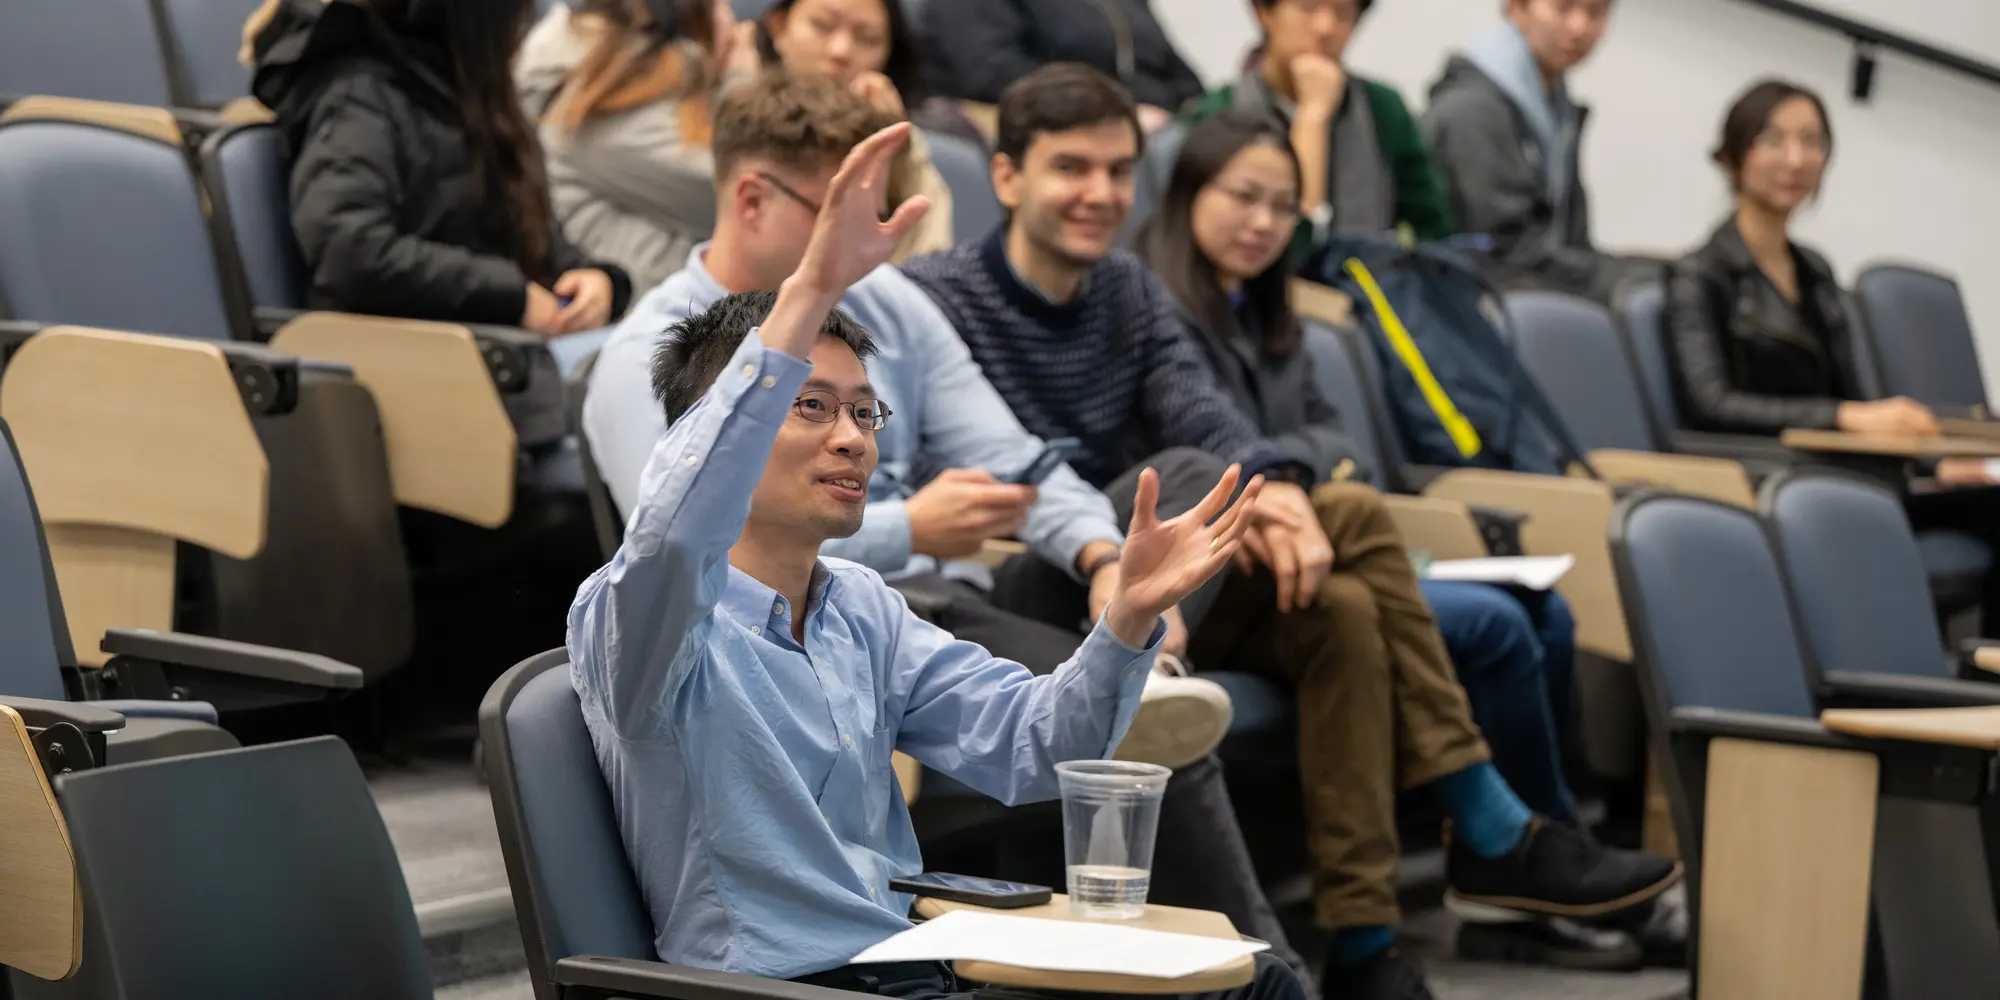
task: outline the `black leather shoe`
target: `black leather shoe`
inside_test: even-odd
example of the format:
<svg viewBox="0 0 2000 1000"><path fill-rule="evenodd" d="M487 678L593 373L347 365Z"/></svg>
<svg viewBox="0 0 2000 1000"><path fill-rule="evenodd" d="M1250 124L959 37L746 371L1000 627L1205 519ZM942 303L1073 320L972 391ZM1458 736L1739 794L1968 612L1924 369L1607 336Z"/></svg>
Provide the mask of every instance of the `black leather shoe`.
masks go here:
<svg viewBox="0 0 2000 1000"><path fill-rule="evenodd" d="M1575 829L1536 818L1519 845L1506 854L1492 858L1480 857L1454 838L1447 860L1447 880L1454 900L1485 907L1548 916L1606 919L1645 905L1680 881L1683 872L1679 862L1640 851L1611 848L1597 843Z"/></svg>

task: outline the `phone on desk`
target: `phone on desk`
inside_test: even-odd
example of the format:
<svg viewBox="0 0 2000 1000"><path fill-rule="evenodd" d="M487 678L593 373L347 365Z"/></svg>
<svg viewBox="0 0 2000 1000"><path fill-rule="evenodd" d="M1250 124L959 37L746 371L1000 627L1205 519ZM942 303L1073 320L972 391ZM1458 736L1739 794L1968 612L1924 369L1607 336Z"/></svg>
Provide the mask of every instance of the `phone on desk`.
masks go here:
<svg viewBox="0 0 2000 1000"><path fill-rule="evenodd" d="M947 873L927 872L914 876L891 878L889 885L892 891L923 897L929 897L998 909L1022 908L1048 903L1053 891L1044 886Z"/></svg>
<svg viewBox="0 0 2000 1000"><path fill-rule="evenodd" d="M1073 436L1049 441L1043 451L1026 467L1012 476L1004 478L1003 482L1014 485L1039 485L1080 449L1081 441Z"/></svg>

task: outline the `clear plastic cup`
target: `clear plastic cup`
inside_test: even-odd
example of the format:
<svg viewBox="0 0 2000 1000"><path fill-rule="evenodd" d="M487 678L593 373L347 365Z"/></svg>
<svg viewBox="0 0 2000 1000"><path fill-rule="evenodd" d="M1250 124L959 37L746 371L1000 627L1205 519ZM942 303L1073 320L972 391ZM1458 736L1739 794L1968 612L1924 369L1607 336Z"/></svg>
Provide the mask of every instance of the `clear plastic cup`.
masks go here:
<svg viewBox="0 0 2000 1000"><path fill-rule="evenodd" d="M1082 760L1056 765L1062 800L1068 895L1073 913L1083 917L1121 919L1142 916L1148 890L1161 801L1171 770L1158 765L1118 761Z"/></svg>

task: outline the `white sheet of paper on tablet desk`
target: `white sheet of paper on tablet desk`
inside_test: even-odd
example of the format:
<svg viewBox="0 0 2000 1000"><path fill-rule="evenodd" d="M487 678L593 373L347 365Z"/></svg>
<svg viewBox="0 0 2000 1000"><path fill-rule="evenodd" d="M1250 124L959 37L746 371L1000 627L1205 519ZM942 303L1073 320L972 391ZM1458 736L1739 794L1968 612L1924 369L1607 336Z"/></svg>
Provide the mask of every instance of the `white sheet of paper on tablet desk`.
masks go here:
<svg viewBox="0 0 2000 1000"><path fill-rule="evenodd" d="M1438 561L1430 565L1426 578L1435 580L1517 585L1536 590L1549 590L1575 565L1574 555L1565 554L1557 556L1492 557L1469 559Z"/></svg>
<svg viewBox="0 0 2000 1000"><path fill-rule="evenodd" d="M1111 922L1046 920L973 910L953 910L876 944L850 960L855 963L972 960L1040 970L1118 974L1158 978L1177 978L1193 974L1269 948L1266 944L1150 930Z"/></svg>

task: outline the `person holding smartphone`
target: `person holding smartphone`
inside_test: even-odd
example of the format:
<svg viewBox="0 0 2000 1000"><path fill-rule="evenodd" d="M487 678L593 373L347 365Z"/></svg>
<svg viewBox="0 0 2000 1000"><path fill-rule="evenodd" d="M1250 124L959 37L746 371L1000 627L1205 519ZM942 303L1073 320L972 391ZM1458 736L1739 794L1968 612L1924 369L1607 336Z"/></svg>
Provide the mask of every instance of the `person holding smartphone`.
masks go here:
<svg viewBox="0 0 2000 1000"><path fill-rule="evenodd" d="M859 530L827 541L820 551L876 570L930 621L1047 676L1073 655L1120 585L1123 512L1063 463L1036 484L1003 482L1030 468L1046 445L1023 429L928 297L897 269L883 266L851 284L840 306L870 331L881 352L869 364L871 383L896 413L874 436L877 465L865 483L868 500ZM718 207L713 241L696 247L684 268L641 299L603 346L583 405L583 431L617 508L628 517L638 508L643 470L669 420L654 396L651 373L661 331L734 293L779 287L800 266L816 205L823 204L833 171L850 148L887 122L882 112L830 77L773 70L732 90L719 104L714 135ZM1164 797L1151 896L1155 902L1216 910L1301 968L1260 885L1213 751L1226 731L1232 712L1226 692L1212 681L1154 673L1144 683L1138 712L1116 755L1175 768ZM972 558L988 540L1015 538L1088 597L1066 621L1050 623L1007 612L990 600L988 570ZM1061 834L1037 816L1015 814L1007 842L1052 846L1054 851L1010 853L996 874L1016 881L1062 884ZM1176 506L1175 469L1163 467L1162 510L1171 514L1193 505L1215 484L1213 476ZM1170 608L1159 651L1179 654L1187 641L1180 614Z"/></svg>

